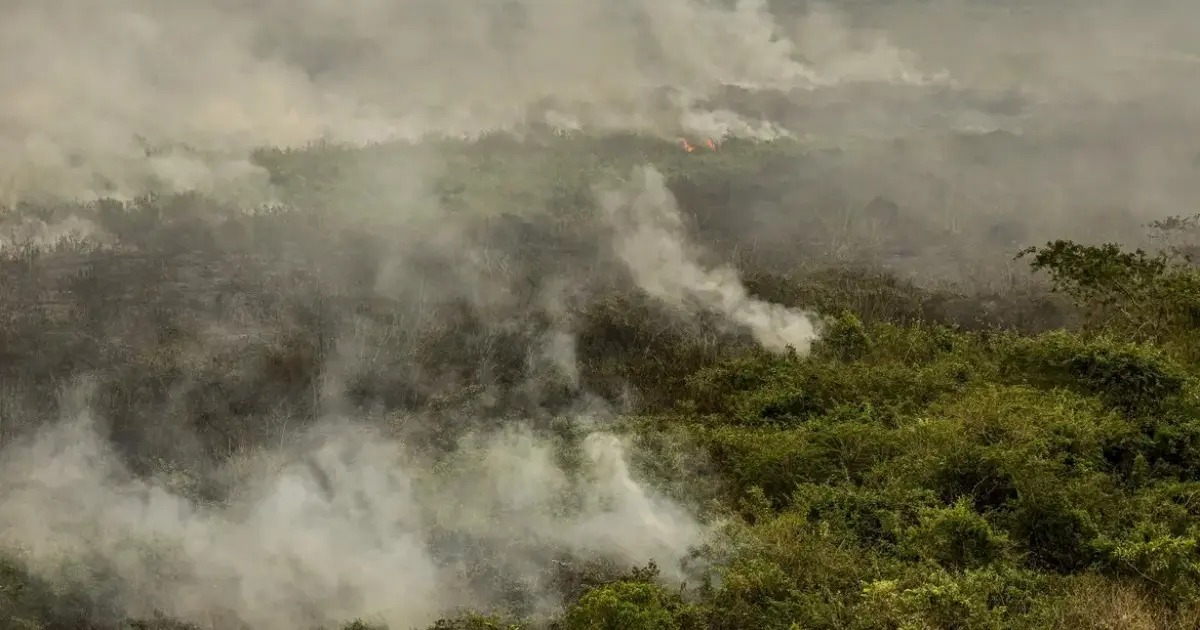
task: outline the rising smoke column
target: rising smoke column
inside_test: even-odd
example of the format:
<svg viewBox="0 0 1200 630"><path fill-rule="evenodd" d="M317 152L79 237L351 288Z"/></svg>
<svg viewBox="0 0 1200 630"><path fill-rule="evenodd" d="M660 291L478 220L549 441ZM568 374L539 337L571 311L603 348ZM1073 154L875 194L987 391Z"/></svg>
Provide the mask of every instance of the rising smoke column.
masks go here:
<svg viewBox="0 0 1200 630"><path fill-rule="evenodd" d="M666 185L663 175L650 165L635 170L630 182L619 188L603 190L599 193L600 206L613 230L613 245L616 253L632 274L637 285L655 298L682 308L692 302L736 325L746 328L763 347L773 352L783 352L789 347L805 355L818 335L818 322L811 314L753 298L741 282L735 269L726 265L708 268L700 264L697 248L688 242L676 200Z"/></svg>

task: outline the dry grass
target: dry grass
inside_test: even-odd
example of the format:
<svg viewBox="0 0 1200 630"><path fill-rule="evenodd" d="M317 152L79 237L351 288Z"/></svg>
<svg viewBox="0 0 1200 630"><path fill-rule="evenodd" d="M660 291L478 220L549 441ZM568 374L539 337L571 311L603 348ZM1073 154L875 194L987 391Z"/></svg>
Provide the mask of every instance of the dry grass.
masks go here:
<svg viewBox="0 0 1200 630"><path fill-rule="evenodd" d="M1173 611L1159 603L1135 585L1116 582L1096 576L1084 576L1074 581L1053 621L1053 627L1074 630L1194 630L1200 627L1200 606L1194 605L1178 611Z"/></svg>

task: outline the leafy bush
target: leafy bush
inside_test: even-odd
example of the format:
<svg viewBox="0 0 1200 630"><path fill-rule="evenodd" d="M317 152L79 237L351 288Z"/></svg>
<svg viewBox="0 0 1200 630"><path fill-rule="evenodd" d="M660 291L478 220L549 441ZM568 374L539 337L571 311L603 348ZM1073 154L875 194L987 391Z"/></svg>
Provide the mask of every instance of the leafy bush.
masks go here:
<svg viewBox="0 0 1200 630"><path fill-rule="evenodd" d="M916 366L895 360L883 362L854 362L792 361L760 356L741 358L701 370L688 380L694 411L721 417L735 424L789 426L835 412L848 406L861 406L873 409L872 413L907 415L925 407L941 397L963 391L975 376L976 369L968 361L948 353L934 362Z"/></svg>
<svg viewBox="0 0 1200 630"><path fill-rule="evenodd" d="M657 584L640 581L619 581L587 591L566 613L561 626L563 630L685 630L699 627L694 611L684 604L677 594L673 594Z"/></svg>
<svg viewBox="0 0 1200 630"><path fill-rule="evenodd" d="M1028 248L1020 256L1033 255L1032 268L1049 272L1056 287L1086 306L1095 326L1121 331L1138 337L1165 340L1181 335L1188 337L1200 324L1200 272L1169 249L1152 255L1142 250L1126 251L1111 243L1098 246L1089 246L1059 239L1040 248Z"/></svg>
<svg viewBox="0 0 1200 630"><path fill-rule="evenodd" d="M1057 332L1014 342L1006 358L1009 373L1028 382L1044 386L1072 387L1087 394L1099 396L1112 406L1132 414L1158 411L1184 393L1190 379L1183 368L1160 349L1149 345L1118 341L1109 337L1086 339L1066 332Z"/></svg>
<svg viewBox="0 0 1200 630"><path fill-rule="evenodd" d="M905 532L902 548L918 559L935 563L950 571L974 570L1007 560L1010 550L1010 543L1005 533L996 531L988 521L975 511L973 506L966 500L960 500L950 507L932 507L923 509L919 515L919 523Z"/></svg>

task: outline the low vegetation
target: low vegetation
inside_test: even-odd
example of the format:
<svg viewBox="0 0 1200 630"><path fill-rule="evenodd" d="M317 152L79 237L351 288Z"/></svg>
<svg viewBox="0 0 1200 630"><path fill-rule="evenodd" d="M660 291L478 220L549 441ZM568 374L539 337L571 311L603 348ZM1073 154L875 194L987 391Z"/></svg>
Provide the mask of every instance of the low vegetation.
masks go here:
<svg viewBox="0 0 1200 630"><path fill-rule="evenodd" d="M561 140L535 151L499 141L449 158L456 169L436 187L442 208L493 213L470 224L497 258L479 267L480 278L521 278L502 302L519 324L497 329L477 300L447 292L417 305L411 285L391 294L378 291L388 239L361 227L386 223L378 182L363 181L373 160L404 163L403 150L317 148L259 156L284 191L281 208L250 214L193 196L160 196L127 203L13 208L12 213L49 221L72 215L88 217L110 241L67 240L50 249L9 247L4 253L0 337L0 440L10 442L55 414L62 387L87 376L95 412L108 421L109 437L139 474L197 470L187 493L220 502L223 490L201 473L214 463L275 442L322 412L314 394L345 351L338 343L358 334L356 367L343 373L345 397L356 412L393 421L402 411L452 410L414 437L430 450L445 449L485 418L521 415L570 440L569 411L584 391L626 408L617 426L636 443L638 475L724 526L708 544L694 549L685 583L658 567L578 563L564 568L554 584L562 606L545 614L514 594L509 605L438 621L436 630L551 628L566 630L914 629L956 628L1185 629L1200 624L1200 273L1179 244L1152 253L1063 240L1032 247L1019 258L1052 284L972 290L922 287L872 264L870 252L930 240L938 226L890 233L891 245L872 240L877 228L816 232L821 212L797 215L806 239L841 239L866 253L858 257L797 240L756 250L719 224L740 204L779 188L774 174L808 155L801 146L726 145L717 153L690 155L651 140ZM576 383L529 367L530 341L561 325L530 305L558 270L605 264L586 221L587 188L600 171L643 160L659 161L702 243L738 268L753 294L825 316L825 331L810 356L766 354L743 335L702 318L681 318L613 274L578 273L563 316L576 340ZM167 619L126 620L78 584L55 584L31 575L13 558L0 562L0 625L12 628L185 628ZM184 445L160 427L167 408L195 440ZM1193 224L1177 219L1157 226L1186 242ZM354 218L332 229L316 210L333 207ZM215 343L210 322L223 322L240 336ZM999 265L1016 254L997 246L980 254ZM376 628L367 611L345 628ZM520 150L527 161L495 157Z"/></svg>

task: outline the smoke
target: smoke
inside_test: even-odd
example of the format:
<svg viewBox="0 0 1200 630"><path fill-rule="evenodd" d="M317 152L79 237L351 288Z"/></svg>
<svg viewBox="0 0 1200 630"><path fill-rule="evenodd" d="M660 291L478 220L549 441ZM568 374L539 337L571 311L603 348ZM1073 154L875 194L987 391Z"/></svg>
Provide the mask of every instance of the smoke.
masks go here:
<svg viewBox="0 0 1200 630"><path fill-rule="evenodd" d="M393 627L418 627L461 608L501 604L505 582L523 588L533 607L547 613L557 604L548 569L559 558L604 558L627 566L655 559L671 578L679 578L680 558L706 531L680 507L654 494L632 477L621 442L614 436L596 432L583 441L579 465L563 464L561 447L519 425L467 437L444 461L435 461L371 426L348 420L331 420L316 427L291 448L259 453L229 463L236 468L227 502L206 504L188 496L168 477L146 480L129 473L84 410L0 451L0 550L13 555L39 577L91 593L99 605L141 618L161 613L189 622L230 628L239 623L266 630L333 625L361 615L382 619Z"/></svg>
<svg viewBox="0 0 1200 630"><path fill-rule="evenodd" d="M180 7L147 0L77 1L69 17L36 0L5 0L0 8L0 204L40 198L123 197L151 190L198 190L250 206L277 200L273 183L250 153L259 146L299 146L319 139L357 143L435 135L473 138L494 130L518 131L541 125L594 132L635 131L666 137L789 136L844 152L821 180L844 190L852 209L881 196L953 235L1007 221L1051 237L1086 229L1117 237L1146 220L1186 210L1200 188L1196 177L1200 54L1195 4L1182 0L980 4L970 1L859 3L679 0L618 2L494 0L462 7L419 0L354 0L333 5L321 0L207 0ZM760 236L795 240L784 217L770 216Z"/></svg>
<svg viewBox="0 0 1200 630"><path fill-rule="evenodd" d="M298 146L321 140L359 144L394 139L420 140L431 135L457 137L543 125L597 132L634 131L671 137L679 132L714 137L729 133L760 137L788 133L777 125L705 102L732 85L750 92L808 90L849 81L921 82L924 75L896 55L858 51L867 44L834 41L844 26L823 18L826 45L812 64L801 60L787 24L778 23L762 0L721 3L708 0L624 0L620 2L495 0L464 6L418 0L353 0L334 5L322 0L205 0L182 7L149 0L83 0L68 15L33 0L4 0L0 32L0 168L6 175L0 202L47 195L66 197L130 196L149 190L195 190L255 205L273 200L267 174L249 159L250 150L263 146Z"/></svg>
<svg viewBox="0 0 1200 630"><path fill-rule="evenodd" d="M111 239L111 235L107 234L93 222L72 214L58 221L50 222L29 217L21 217L14 220L0 222L0 250L13 247L32 247L38 249L47 249L64 240L86 241L101 244Z"/></svg>
<svg viewBox="0 0 1200 630"><path fill-rule="evenodd" d="M670 581L687 578L680 560L712 531L680 504L651 490L631 469L626 446L604 427L612 414L582 393L567 269L556 269L528 301L514 296L514 286L547 268L493 270L471 233L479 224L467 217L420 217L420 181L391 191L396 210L413 210L410 234L394 240L390 231L352 248L332 237L356 219L328 220L307 253L333 285L359 284L369 296L397 299L396 318L421 309L413 284L420 278L433 284L434 304L464 298L489 333L523 340L529 381L494 385L541 394L543 376L561 379L575 403L565 416L578 442L530 427L547 424L544 417L519 417L523 409L501 404L493 421L481 416L444 451L425 448L424 434L439 433L452 419L438 413L397 412L384 423L354 415L362 411L343 399L355 379L383 372L406 352L427 351L413 321L374 322L350 317L334 326L336 340L314 389L324 420L296 438L278 430L280 445L239 453L216 469L179 467L151 477L133 471L106 425L126 418L93 419L87 399L67 400L62 419L0 451L0 552L58 587L83 591L121 616L148 617L158 613L199 624L279 629L334 624L358 616L375 616L396 627L417 627L461 609L512 606L513 590L520 591L518 606L551 613L560 602L553 575L556 561L608 560L625 567L654 560ZM610 224L618 257L651 296L682 306L688 299L746 329L768 348L805 350L814 333L807 316L750 299L731 268L705 269L683 234L682 221L660 174L649 168L626 189L599 193L601 218ZM168 353L152 345L158 367L181 376L161 410L140 402L146 432L173 443L197 439L188 433L191 418L210 408L188 406L193 390L219 383L217 405L243 398L265 368L246 357L247 333L281 339L280 323L247 314L247 321L188 312L209 327L189 344L179 339ZM103 321L124 344L140 326L125 313ZM197 487L215 485L219 499L199 500ZM523 331L532 311L544 318L545 326ZM231 422L277 422L282 412ZM405 374L403 386L422 387L422 374ZM421 256L431 256L436 273L422 274ZM458 339L471 333L450 323L446 334ZM274 288L288 298L304 298L300 290ZM645 252L666 253L665 262L642 258ZM205 286L194 277L183 282L193 288ZM335 258L350 249L354 259Z"/></svg>
<svg viewBox="0 0 1200 630"><path fill-rule="evenodd" d="M666 186L663 175L649 165L636 170L625 187L600 191L600 203L614 230L614 248L633 276L638 286L654 297L685 310L693 304L749 331L760 344L771 351L782 352L790 347L805 355L818 334L816 321L811 314L752 298L741 282L735 269L726 265L708 268L701 264L698 253L686 239L685 226L673 196Z"/></svg>
<svg viewBox="0 0 1200 630"><path fill-rule="evenodd" d="M0 207L28 200L88 199L193 190L243 208L284 200L317 213L318 228L289 222L275 244L263 222L240 241L181 211L154 249L169 253L208 238L220 263L114 257L67 283L74 266L36 268L14 286L11 344L22 386L94 369L117 383L92 422L84 404L65 411L66 419L0 451L0 549L49 580L81 587L133 616L162 611L205 625L293 628L376 612L395 627L417 626L455 608L506 604L512 582L539 608L557 604L547 571L560 556L634 563L655 559L674 580L679 558L708 531L694 517L635 478L622 443L602 428L608 413L589 408L571 289L615 256L642 291L684 312L705 311L752 335L767 350L806 352L819 332L814 315L751 298L733 267L709 263L658 170L643 166L627 182L598 189L600 235L588 215L564 241L593 241L569 254L535 252L540 218L503 247L477 236L485 222L547 191L493 193L509 170L459 175L483 194L438 197L432 182L447 168L434 143L342 154L261 154L259 147L301 147L318 140L355 144L552 129L690 137L798 138L813 150L760 161L745 144L722 152L765 166L751 200L731 194L710 229L733 241L794 252L868 219L882 226L877 252L930 259L937 274L961 271L933 254L955 235L1012 221L1041 236L1105 226L1112 215L1176 212L1199 193L1196 4L1179 0L1074 3L981 5L955 1L828 4L713 0L492 0L463 4L422 0L193 0L76 0L68 12L41 0L0 0ZM138 426L149 448L239 440L263 449L235 456L214 472L201 466L147 479L109 437L134 433ZM51 244L73 233L106 243L125 237L80 209L57 207L56 215L0 223L0 247ZM463 435L438 413L409 414L409 405L482 383L488 409L464 425L510 424ZM589 435L576 445L528 427L547 423L551 385L565 387L571 427ZM291 444L287 424L308 395L320 398L323 423ZM419 437L445 432L449 454L419 448ZM195 487L220 482L222 502L201 501ZM394 414L392 426L364 417L375 404ZM203 437L190 434L201 419L219 427ZM169 387L167 404L140 392Z"/></svg>

